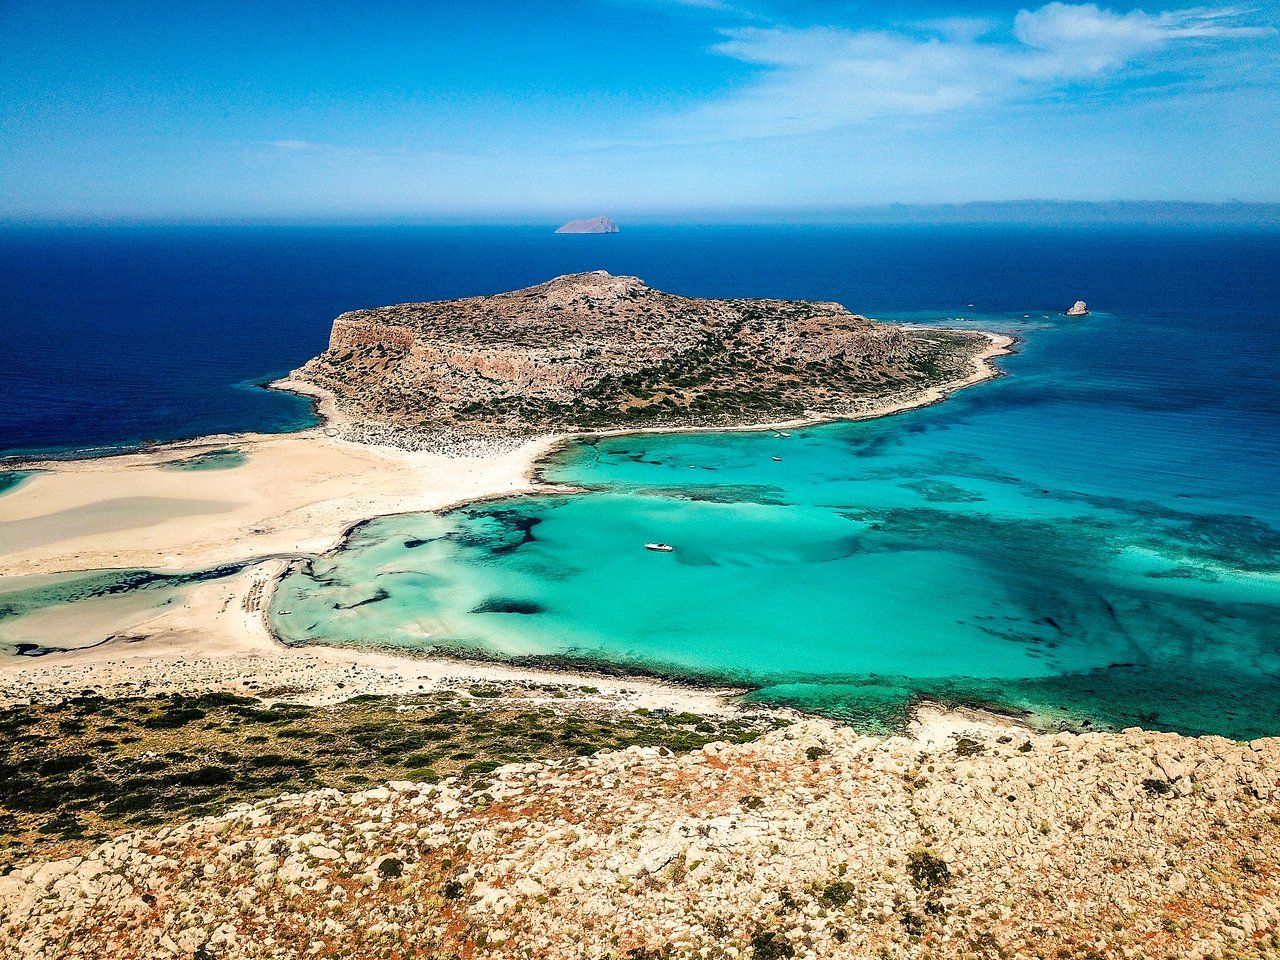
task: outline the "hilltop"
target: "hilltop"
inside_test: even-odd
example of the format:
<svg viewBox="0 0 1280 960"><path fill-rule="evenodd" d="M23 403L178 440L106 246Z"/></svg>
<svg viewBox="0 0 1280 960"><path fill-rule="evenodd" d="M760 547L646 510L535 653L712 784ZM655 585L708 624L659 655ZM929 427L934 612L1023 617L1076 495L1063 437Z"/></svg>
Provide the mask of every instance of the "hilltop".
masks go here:
<svg viewBox="0 0 1280 960"><path fill-rule="evenodd" d="M1280 740L1239 743L1152 733L1034 735L1009 727L940 742L862 736L836 724L811 719L760 735L667 748L660 739L584 757L533 756L482 775L429 782L395 781L356 793L327 789L231 807L218 818L152 826L108 840L72 858L33 860L0 877L0 952L24 960L147 958L533 958L771 960L831 958L1188 958L1273 956L1280 947L1275 891L1280 822L1275 813ZM410 726L365 726L389 746L434 718L409 712ZM550 715L517 730L545 734L558 722Z"/></svg>
<svg viewBox="0 0 1280 960"><path fill-rule="evenodd" d="M691 425L730 426L803 418L865 416L871 403L906 396L970 376L992 339L981 333L911 329L875 322L836 303L769 299L699 299L662 292L633 277L598 271L559 277L533 287L495 295L428 303L412 303L344 313L334 321L328 349L294 373L285 385L331 395L344 432L419 447L427 436L518 438L555 431Z"/></svg>

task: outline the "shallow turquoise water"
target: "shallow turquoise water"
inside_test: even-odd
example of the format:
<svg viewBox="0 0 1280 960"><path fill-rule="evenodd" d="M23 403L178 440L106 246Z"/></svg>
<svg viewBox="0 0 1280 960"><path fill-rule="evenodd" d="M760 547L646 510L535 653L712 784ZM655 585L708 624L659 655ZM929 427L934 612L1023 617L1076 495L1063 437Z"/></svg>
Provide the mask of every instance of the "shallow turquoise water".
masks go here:
<svg viewBox="0 0 1280 960"><path fill-rule="evenodd" d="M163 465L166 469L196 471L203 471L229 469L243 465L247 458L241 450L233 448L226 448L209 451Z"/></svg>
<svg viewBox="0 0 1280 960"><path fill-rule="evenodd" d="M31 475L31 472L23 471L0 471L0 495L10 492L15 489Z"/></svg>
<svg viewBox="0 0 1280 960"><path fill-rule="evenodd" d="M1096 316L1086 322L987 315L981 322L1022 332L1025 352L1007 362L1014 376L973 388L935 407L873 422L821 426L775 438L771 433L637 435L572 446L546 470L552 479L593 487L588 495L522 498L431 516L388 517L361 527L344 551L286 579L275 599L273 622L286 639L462 650L508 658L574 658L755 685L753 697L849 717L869 726L893 725L919 693L1032 710L1049 721L1132 724L1243 737L1280 733L1280 544L1275 501L1280 460L1272 411L1222 395L1198 397L1168 376L1167 357L1151 358L1166 321ZM645 551L642 544L659 539L677 546L670 555ZM1139 346L1146 357L1117 365L1116 354Z"/></svg>
<svg viewBox="0 0 1280 960"><path fill-rule="evenodd" d="M0 655L38 656L57 651L100 641L113 631L116 619L129 624L138 612L157 609L174 601L186 586L235 574L243 567L235 564L187 573L162 573L133 569L109 570L0 578Z"/></svg>

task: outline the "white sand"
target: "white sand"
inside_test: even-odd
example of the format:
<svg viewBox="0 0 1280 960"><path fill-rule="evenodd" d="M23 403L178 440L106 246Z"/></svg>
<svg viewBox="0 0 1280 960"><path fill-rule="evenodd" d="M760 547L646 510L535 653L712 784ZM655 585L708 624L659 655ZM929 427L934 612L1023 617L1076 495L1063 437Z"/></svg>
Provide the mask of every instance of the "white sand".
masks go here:
<svg viewBox="0 0 1280 960"><path fill-rule="evenodd" d="M533 463L555 443L551 437L528 442L509 452L485 457L450 457L354 443L311 430L292 434L212 437L144 453L85 460L31 464L42 471L0 500L0 577L109 568L143 568L158 571L189 571L260 557L323 552L333 546L350 526L373 516L436 509L467 500L534 489L529 477ZM235 447L248 458L242 466L202 471L165 469L164 464L225 447Z"/></svg>

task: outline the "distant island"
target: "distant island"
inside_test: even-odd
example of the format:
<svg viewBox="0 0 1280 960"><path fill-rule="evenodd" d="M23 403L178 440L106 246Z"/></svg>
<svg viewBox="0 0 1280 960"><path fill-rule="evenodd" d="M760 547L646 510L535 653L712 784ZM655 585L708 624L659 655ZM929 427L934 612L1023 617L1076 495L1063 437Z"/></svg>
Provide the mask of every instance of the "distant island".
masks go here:
<svg viewBox="0 0 1280 960"><path fill-rule="evenodd" d="M283 387L328 395L336 406L335 426L353 439L376 439L412 448L439 447L443 438L459 441L518 439L553 432L663 426L739 426L784 420L867 416L872 408L937 398L929 394L990 371L984 359L1002 352L1010 339L977 332L906 328L870 320L835 303L768 299L702 299L656 291L637 278L597 271L560 277L524 290L451 301L398 305L346 313L335 319L328 349L293 374Z"/></svg>
<svg viewBox="0 0 1280 960"><path fill-rule="evenodd" d="M610 218L601 216L599 217L579 219L568 222L555 230L555 234L610 234L619 232L618 224Z"/></svg>

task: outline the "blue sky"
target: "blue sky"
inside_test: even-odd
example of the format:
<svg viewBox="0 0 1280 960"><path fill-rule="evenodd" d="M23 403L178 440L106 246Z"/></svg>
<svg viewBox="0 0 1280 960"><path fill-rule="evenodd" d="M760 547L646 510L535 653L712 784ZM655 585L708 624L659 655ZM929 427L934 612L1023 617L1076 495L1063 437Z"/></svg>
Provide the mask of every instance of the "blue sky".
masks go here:
<svg viewBox="0 0 1280 960"><path fill-rule="evenodd" d="M784 0L581 0L530 2L161 3L0 0L0 217L8 219L556 219L601 212L630 216L832 209L867 204L1044 198L1280 201L1280 3L1191 7L1076 4L788 2Z"/></svg>

